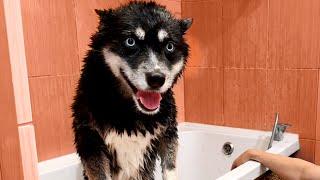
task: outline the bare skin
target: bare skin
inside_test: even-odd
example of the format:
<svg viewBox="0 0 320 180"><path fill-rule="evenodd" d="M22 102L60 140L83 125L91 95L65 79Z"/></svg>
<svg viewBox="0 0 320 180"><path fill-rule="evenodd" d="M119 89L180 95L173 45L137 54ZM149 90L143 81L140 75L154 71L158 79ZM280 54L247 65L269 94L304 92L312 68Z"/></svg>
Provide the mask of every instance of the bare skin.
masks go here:
<svg viewBox="0 0 320 180"><path fill-rule="evenodd" d="M245 152L238 157L233 163L232 168L233 169L250 160L258 161L259 162L270 169L272 171L277 174L280 178L284 179L297 180L316 180L320 179L320 167L316 165L306 161L300 159L287 157L279 155L273 154L258 150L250 149Z"/></svg>

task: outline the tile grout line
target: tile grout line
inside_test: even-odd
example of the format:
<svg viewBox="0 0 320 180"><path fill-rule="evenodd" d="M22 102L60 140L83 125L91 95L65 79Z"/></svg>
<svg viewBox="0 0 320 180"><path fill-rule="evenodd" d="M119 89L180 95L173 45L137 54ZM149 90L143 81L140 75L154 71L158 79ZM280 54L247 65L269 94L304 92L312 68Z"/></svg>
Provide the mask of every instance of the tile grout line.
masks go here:
<svg viewBox="0 0 320 180"><path fill-rule="evenodd" d="M291 71L289 70L296 71L302 71L315 70L319 70L320 68L286 68L282 69L278 68L263 68L247 67L218 67L202 66L186 66L189 68L204 68L215 69L219 69L236 70L268 70L285 71Z"/></svg>
<svg viewBox="0 0 320 180"><path fill-rule="evenodd" d="M269 23L270 11L270 0L268 0L267 13L267 56L265 60L265 69L268 69L269 55L270 51L269 53L269 25L270 21ZM267 106L267 101L265 98L265 126L267 126L268 120L268 114L267 110L268 104ZM265 80L266 90L268 91L268 74L269 74L267 70L266 71L265 78L266 82ZM267 91L266 94L266 98L268 98L267 95L268 97L268 93Z"/></svg>
<svg viewBox="0 0 320 180"><path fill-rule="evenodd" d="M76 76L80 76L80 73L75 73L77 74L65 74L51 75L42 75L32 76L28 76L28 79L40 78L44 78L48 77L46 78L61 77L69 77Z"/></svg>
<svg viewBox="0 0 320 180"><path fill-rule="evenodd" d="M222 9L221 11L222 15L221 13L222 21L222 40L221 44L222 42L222 48L221 46L222 52L222 114L221 119L222 117L222 123L224 127L226 125L225 118L225 96L226 98L225 93L225 66L224 49L224 30L225 32L224 25L224 18L223 20L224 14L224 9L223 2L221 2L221 9Z"/></svg>
<svg viewBox="0 0 320 180"><path fill-rule="evenodd" d="M317 77L317 81L318 85L317 86L317 100L316 105L317 103L316 108L317 108L316 111L316 117L315 132L315 139L314 154L314 159L315 157L314 161L316 158L316 153L317 155L316 150L316 146L318 136L317 138L317 136L318 132L317 134L318 130L318 121L319 113L318 115L319 111L318 109L319 103L319 72L320 72L318 69Z"/></svg>
<svg viewBox="0 0 320 180"><path fill-rule="evenodd" d="M4 179L2 174L1 169L3 169L2 166L3 163L0 163L0 180L3 180ZM2 160L2 156L0 156L0 162L4 162ZM1 2L0 1L0 3L1 3Z"/></svg>
<svg viewBox="0 0 320 180"><path fill-rule="evenodd" d="M73 10L74 18L75 22L74 20L74 24L76 31L76 38L77 44L76 42L77 46L77 56L79 64L79 71L80 73L82 66L81 68L82 60L80 58L79 39L78 40L79 35L78 28L77 29L78 19L76 9L76 4L74 0L72 0Z"/></svg>
<svg viewBox="0 0 320 180"><path fill-rule="evenodd" d="M319 86L320 79L319 74L320 76L320 70L318 70L317 79L318 84L317 89L317 104L316 108L317 106L316 121L316 138L314 139L318 140L318 125L319 121L318 123L319 119L318 119L319 117L319 109L318 111L319 107L319 97L320 99L319 95L320 87L319 89L320 84Z"/></svg>

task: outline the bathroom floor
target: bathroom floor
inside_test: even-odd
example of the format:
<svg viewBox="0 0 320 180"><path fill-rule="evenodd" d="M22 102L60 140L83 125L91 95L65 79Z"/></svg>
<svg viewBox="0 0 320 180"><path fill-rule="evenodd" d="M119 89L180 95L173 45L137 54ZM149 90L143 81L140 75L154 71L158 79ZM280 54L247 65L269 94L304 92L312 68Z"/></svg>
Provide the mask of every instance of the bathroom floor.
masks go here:
<svg viewBox="0 0 320 180"><path fill-rule="evenodd" d="M255 179L258 180L281 180L281 178L271 171L267 171L266 173L261 176Z"/></svg>

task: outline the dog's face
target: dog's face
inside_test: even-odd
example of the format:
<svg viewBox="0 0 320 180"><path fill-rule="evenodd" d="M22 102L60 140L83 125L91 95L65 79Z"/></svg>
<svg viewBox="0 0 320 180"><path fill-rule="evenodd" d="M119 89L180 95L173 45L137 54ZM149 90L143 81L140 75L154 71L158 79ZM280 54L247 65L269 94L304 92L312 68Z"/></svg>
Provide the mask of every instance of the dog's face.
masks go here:
<svg viewBox="0 0 320 180"><path fill-rule="evenodd" d="M188 54L188 46L184 40L183 36L192 23L192 19L176 19L163 7L151 2L147 3L143 2L133 2L127 5L114 10L102 11L98 10L96 11L100 17L100 21L99 30L97 34L102 40L103 47L102 49L105 61L115 76L120 80L125 95L133 99L138 110L146 114L154 114L158 112L160 108L161 95L171 88L183 70Z"/></svg>

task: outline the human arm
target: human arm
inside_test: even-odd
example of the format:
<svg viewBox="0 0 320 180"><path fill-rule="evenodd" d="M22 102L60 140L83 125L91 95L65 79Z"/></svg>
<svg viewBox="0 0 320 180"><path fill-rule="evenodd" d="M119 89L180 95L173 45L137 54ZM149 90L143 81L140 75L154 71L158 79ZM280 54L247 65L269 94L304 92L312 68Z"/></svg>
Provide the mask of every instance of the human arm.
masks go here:
<svg viewBox="0 0 320 180"><path fill-rule="evenodd" d="M315 165L311 163L300 159L287 157L279 155L273 154L258 150L250 149L245 152L237 158L234 162L232 166L232 170L233 169L248 161L249 160L254 160L259 162L268 168L279 176L284 179L293 179L291 180L300 179L306 179L311 180L316 179L320 179L320 167Z"/></svg>

